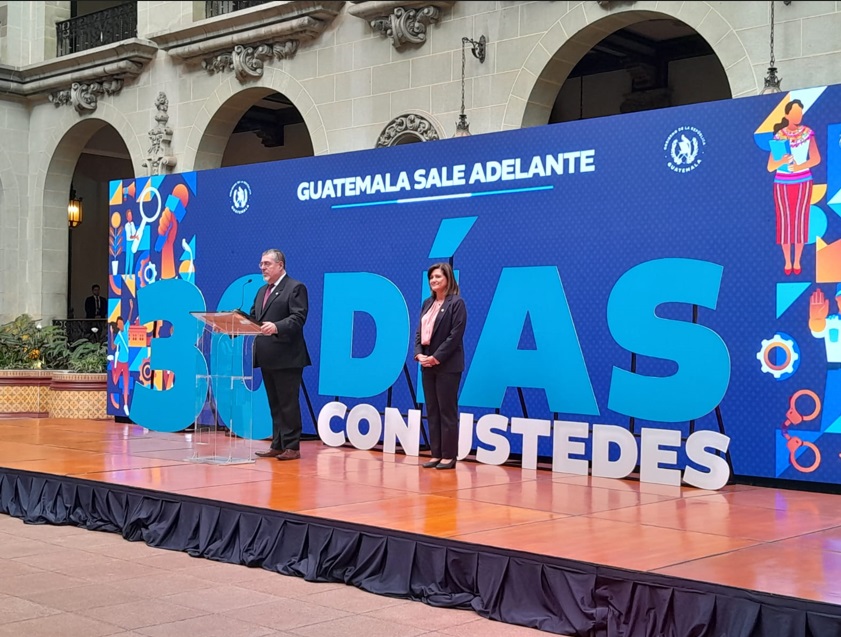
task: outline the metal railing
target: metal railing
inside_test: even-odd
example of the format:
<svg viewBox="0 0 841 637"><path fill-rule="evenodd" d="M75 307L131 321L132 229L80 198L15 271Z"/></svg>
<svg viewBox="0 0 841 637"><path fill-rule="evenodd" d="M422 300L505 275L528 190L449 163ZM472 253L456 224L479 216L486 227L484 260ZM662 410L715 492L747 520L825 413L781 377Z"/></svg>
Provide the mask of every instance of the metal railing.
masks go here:
<svg viewBox="0 0 841 637"><path fill-rule="evenodd" d="M108 343L108 330L109 328L107 319L53 319L52 325L63 328L67 337L68 343L72 344L81 339L85 339L93 343Z"/></svg>
<svg viewBox="0 0 841 637"><path fill-rule="evenodd" d="M137 31L137 11L136 2L126 2L118 6L87 14L56 23L57 47L57 56L59 57L136 37Z"/></svg>
<svg viewBox="0 0 841 637"><path fill-rule="evenodd" d="M226 14L264 4L270 0L223 0L219 1L205 1L206 13L206 18L214 17Z"/></svg>

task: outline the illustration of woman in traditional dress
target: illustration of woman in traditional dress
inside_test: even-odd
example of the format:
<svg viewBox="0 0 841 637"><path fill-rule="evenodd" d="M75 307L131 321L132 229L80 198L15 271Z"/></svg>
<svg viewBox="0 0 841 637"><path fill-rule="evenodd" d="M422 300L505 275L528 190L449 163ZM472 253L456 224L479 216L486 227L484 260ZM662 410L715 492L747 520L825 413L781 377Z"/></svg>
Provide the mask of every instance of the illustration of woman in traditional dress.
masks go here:
<svg viewBox="0 0 841 637"><path fill-rule="evenodd" d="M795 98L785 106L785 116L774 128L774 136L770 143L771 151L767 166L769 172L776 172L774 183L774 195L776 214L776 241L782 248L785 262L784 273L798 275L801 271L801 257L804 246L808 239L809 214L813 182L811 168L820 163L821 159L813 130L802 124L803 103ZM792 244L794 248L792 261Z"/></svg>

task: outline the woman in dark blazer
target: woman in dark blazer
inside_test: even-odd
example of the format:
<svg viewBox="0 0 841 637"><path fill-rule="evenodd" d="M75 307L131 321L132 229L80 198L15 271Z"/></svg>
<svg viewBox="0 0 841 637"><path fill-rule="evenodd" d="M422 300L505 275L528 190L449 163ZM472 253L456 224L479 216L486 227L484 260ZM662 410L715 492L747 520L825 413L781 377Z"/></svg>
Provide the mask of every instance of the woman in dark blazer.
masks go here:
<svg viewBox="0 0 841 637"><path fill-rule="evenodd" d="M459 295L459 289L451 266L446 263L436 263L427 270L431 294L422 304L421 317L415 340L415 359L421 364L421 374L427 413L432 459L422 465L426 468L453 469L456 463L458 448L458 392L464 365L463 337L467 319L466 305Z"/></svg>

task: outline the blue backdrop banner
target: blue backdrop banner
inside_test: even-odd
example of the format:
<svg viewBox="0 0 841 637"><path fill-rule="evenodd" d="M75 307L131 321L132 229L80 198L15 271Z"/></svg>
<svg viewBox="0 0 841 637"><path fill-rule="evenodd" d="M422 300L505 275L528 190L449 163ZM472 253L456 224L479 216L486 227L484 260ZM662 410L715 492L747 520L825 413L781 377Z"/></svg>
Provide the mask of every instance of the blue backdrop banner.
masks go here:
<svg viewBox="0 0 841 637"><path fill-rule="evenodd" d="M214 338L211 348L197 348L197 311L250 309L262 281L257 264L264 249L279 247L286 255L288 272L309 288L309 315L304 331L314 364L304 371L304 430L327 438L378 441L396 427L411 430L420 390L412 348L422 299L429 294L425 269L439 260L453 263L467 305L466 366L460 396L463 442L487 462L502 462L513 452L529 467L536 457L552 457L555 470L620 476L639 466L643 479L670 482L673 476L699 486L716 487L722 471L744 476L841 484L841 122L841 85L420 144L180 174L126 179L111 183L109 412L158 431L181 431L214 410L228 427L253 418L253 438L269 437L272 421L260 379L209 388L208 375L241 375L243 338Z"/></svg>

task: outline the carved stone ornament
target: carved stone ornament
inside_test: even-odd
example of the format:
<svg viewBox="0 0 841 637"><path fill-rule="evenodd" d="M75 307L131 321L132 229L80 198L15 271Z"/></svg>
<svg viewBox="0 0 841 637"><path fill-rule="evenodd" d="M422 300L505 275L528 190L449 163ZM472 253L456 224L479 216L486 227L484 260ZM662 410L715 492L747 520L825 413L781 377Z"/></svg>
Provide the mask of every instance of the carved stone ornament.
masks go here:
<svg viewBox="0 0 841 637"><path fill-rule="evenodd" d="M201 64L210 74L232 71L240 82L260 77L266 64L275 59L283 60L295 56L300 44L317 39L344 9L345 1L314 0L305 2L277 2L219 3L229 5L249 5L248 11L234 11L227 14L193 22L182 28L168 29L148 37L175 60L187 64Z"/></svg>
<svg viewBox="0 0 841 637"><path fill-rule="evenodd" d="M412 137L419 141L433 141L439 139L439 135L434 125L426 118L417 114L411 113L397 117L387 124L377 141L376 146L378 148L392 146L399 142L403 137Z"/></svg>
<svg viewBox="0 0 841 637"><path fill-rule="evenodd" d="M616 6L625 5L631 5L635 4L635 0L620 0L616 1L606 0L597 0L597 4L602 8L608 10Z"/></svg>
<svg viewBox="0 0 841 637"><path fill-rule="evenodd" d="M373 29L390 38L394 47L399 48L407 43L414 44L423 44L426 40L427 25L438 20L440 13L439 8L432 6L428 6L418 9L405 9L401 7L395 8L390 16L379 18L371 21L370 24Z"/></svg>
<svg viewBox="0 0 841 637"><path fill-rule="evenodd" d="M157 111L154 117L156 123L154 127L148 131L150 146L146 152L146 158L142 166L148 168L148 175L158 175L167 170L171 170L177 164L177 158L170 154L170 147L173 131L167 124L169 118L168 111L168 98L164 92L159 92L155 104Z"/></svg>
<svg viewBox="0 0 841 637"><path fill-rule="evenodd" d="M296 40L287 40L279 43L266 43L250 45L237 45L230 51L221 52L204 60L202 65L211 75L217 72L233 71L240 82L253 78L262 77L265 62L275 58L280 59L290 59L296 52L300 43Z"/></svg>
<svg viewBox="0 0 841 637"><path fill-rule="evenodd" d="M428 25L438 21L442 10L451 8L456 2L448 0L381 0L366 2L353 2L347 13L367 21L373 30L377 31L391 40L393 46L398 49L405 45L420 45L426 42Z"/></svg>
<svg viewBox="0 0 841 637"><path fill-rule="evenodd" d="M71 88L54 92L50 94L48 99L57 107L64 105L71 105L78 113L93 112L97 107L98 97L104 95L114 95L120 92L123 86L123 79L114 78L88 84L76 82L72 83Z"/></svg>

